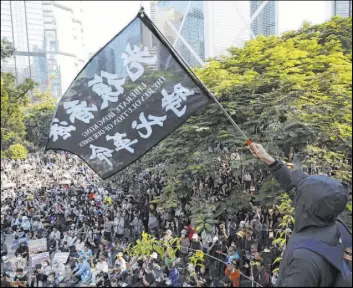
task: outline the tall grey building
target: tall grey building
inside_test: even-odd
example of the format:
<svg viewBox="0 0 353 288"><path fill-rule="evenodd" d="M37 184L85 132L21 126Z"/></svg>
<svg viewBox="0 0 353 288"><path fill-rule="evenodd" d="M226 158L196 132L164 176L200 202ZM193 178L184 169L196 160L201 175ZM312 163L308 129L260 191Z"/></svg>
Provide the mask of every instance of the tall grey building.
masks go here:
<svg viewBox="0 0 353 288"><path fill-rule="evenodd" d="M201 59L205 60L204 31L205 22L204 17L204 1L159 1L156 6L156 24L162 31L164 35L174 46L188 64L193 67L198 66L196 58L191 54L190 50L180 38L175 31L178 31Z"/></svg>
<svg viewBox="0 0 353 288"><path fill-rule="evenodd" d="M277 12L276 5L277 5L276 1L266 1L267 3L264 7L258 14L256 17L255 12L263 5L265 1L255 1L250 1L250 17L253 17L255 15L254 19L251 24L251 29L255 36L262 35L272 35L276 34L277 16L278 10Z"/></svg>
<svg viewBox="0 0 353 288"><path fill-rule="evenodd" d="M348 17L352 16L352 1L332 1L332 13L335 17L337 15L343 17Z"/></svg>
<svg viewBox="0 0 353 288"><path fill-rule="evenodd" d="M233 46L242 47L245 42L261 34L268 35L277 34L278 23L277 18L277 5L276 1L159 1L156 5L155 23L158 27L187 63L192 67L200 67L207 58L214 57L218 57L227 53L227 49Z"/></svg>
<svg viewBox="0 0 353 288"><path fill-rule="evenodd" d="M80 52L83 48L83 30L82 23L80 19L80 1L68 2L70 1L1 1L1 38L7 38L16 48L13 59L9 59L1 65L1 72L10 72L15 76L17 84L22 83L25 78L30 78L37 82L41 91L46 91L51 83L51 93L56 97L60 97L67 88L75 75L84 63Z"/></svg>

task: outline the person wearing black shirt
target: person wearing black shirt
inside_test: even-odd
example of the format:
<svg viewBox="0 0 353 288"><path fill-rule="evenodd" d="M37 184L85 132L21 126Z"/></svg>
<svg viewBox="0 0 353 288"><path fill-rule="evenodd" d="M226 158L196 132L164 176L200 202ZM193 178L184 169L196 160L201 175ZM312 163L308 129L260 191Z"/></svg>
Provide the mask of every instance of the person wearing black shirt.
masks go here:
<svg viewBox="0 0 353 288"><path fill-rule="evenodd" d="M143 276L142 275L142 280L145 287L150 287L155 281L155 279L153 271L153 265L151 264L147 264L149 265L145 268L145 272Z"/></svg>
<svg viewBox="0 0 353 288"><path fill-rule="evenodd" d="M108 273L103 273L102 278L97 284L97 287L112 287L111 282L109 278L109 277Z"/></svg>
<svg viewBox="0 0 353 288"><path fill-rule="evenodd" d="M20 242L20 246L16 249L15 254L16 258L19 255L23 256L22 257L27 259L28 262L29 254L29 249L25 242L21 241L23 242Z"/></svg>

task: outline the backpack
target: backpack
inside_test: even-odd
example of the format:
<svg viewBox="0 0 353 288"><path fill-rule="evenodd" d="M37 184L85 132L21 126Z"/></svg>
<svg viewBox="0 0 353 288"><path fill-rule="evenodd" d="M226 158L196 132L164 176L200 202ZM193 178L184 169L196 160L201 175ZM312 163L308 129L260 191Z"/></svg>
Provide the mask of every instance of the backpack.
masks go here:
<svg viewBox="0 0 353 288"><path fill-rule="evenodd" d="M334 267L338 271L335 278L330 285L330 287L352 287L352 236L350 231L342 221L337 220L337 224L340 232L340 243L336 246L331 246L322 242L315 240L301 240L287 248L288 250L290 249L292 253L296 249L307 249L321 256Z"/></svg>

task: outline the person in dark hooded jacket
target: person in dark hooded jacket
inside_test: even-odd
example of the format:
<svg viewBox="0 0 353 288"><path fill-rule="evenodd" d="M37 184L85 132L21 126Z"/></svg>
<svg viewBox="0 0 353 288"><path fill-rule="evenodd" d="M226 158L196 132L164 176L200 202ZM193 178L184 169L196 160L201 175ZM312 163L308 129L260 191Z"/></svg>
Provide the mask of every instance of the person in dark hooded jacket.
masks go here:
<svg viewBox="0 0 353 288"><path fill-rule="evenodd" d="M340 238L340 230L344 224L337 221L339 214L345 209L347 201L347 192L342 183L332 178L325 176L311 176L299 171L290 171L285 164L278 160L273 159L260 144L252 143L249 147L252 154L259 159L268 165L272 174L284 190L289 191L294 190L295 220L294 231L288 243L287 248L280 265L280 273L276 285L278 287L331 287L337 274L337 270L332 266L321 256L305 248L298 248L293 251L289 248L298 241L310 239L323 242L331 246L335 246L339 244Z"/></svg>

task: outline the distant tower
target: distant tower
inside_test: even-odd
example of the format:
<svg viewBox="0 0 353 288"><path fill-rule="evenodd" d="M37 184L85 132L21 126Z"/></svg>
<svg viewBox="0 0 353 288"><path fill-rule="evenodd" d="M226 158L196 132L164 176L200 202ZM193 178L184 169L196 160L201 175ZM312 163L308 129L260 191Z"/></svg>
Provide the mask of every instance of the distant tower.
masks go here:
<svg viewBox="0 0 353 288"><path fill-rule="evenodd" d="M216 57L227 54L227 49L233 46L242 47L246 41L254 38L258 35L276 35L278 28L278 8L277 1L158 1L155 6L155 22L158 27L187 63L192 67L200 67L207 58Z"/></svg>
<svg viewBox="0 0 353 288"><path fill-rule="evenodd" d="M348 17L352 16L352 1L331 1L332 3L332 15L335 16Z"/></svg>

